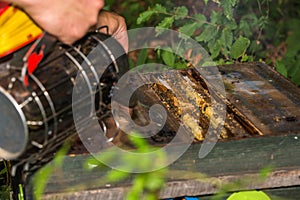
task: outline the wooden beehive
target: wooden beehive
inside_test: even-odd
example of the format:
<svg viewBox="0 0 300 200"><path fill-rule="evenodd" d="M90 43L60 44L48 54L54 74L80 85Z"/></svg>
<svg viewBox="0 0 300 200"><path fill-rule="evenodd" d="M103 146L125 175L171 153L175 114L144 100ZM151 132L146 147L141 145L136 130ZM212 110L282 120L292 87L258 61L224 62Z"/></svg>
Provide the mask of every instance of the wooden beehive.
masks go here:
<svg viewBox="0 0 300 200"><path fill-rule="evenodd" d="M258 179L261 169L267 166L272 166L273 170L268 178L262 181L244 184L238 189L257 189L264 190L269 194L275 194L284 197L300 196L300 178L300 89L283 77L270 67L261 63L247 63L222 66L217 67L221 73L226 90L226 97L222 98L227 107L226 119L224 127L219 135L219 141L211 152L204 159L199 159L198 154L202 141L205 137L205 131L208 127L211 114L209 114L210 102L210 94L206 85L197 72L190 69L178 72L163 73L153 73L149 75L156 83L139 89L139 96L147 97L139 100L145 105L150 105L158 102L169 110L167 122L162 132L151 138L154 144L161 144L169 142L181 122L185 125L187 132L193 134L196 142L185 152L181 158L169 166L172 175L168 179L167 187L160 194L161 198L167 198L185 196L204 196L213 194L218 191L214 181L225 182L233 182L237 180L250 178L250 180ZM101 178L108 171L85 171L81 166L90 155L77 153L67 156L64 161L63 167L52 174L45 190L44 199L123 199L124 195L130 186L129 182L107 185L98 181L90 182ZM26 194L30 197L33 189L30 181L36 174L31 174L28 179L28 184L26 188ZM209 176L211 181L198 181L203 174ZM174 95L179 92L189 93L182 98ZM184 102L184 107L178 107L178 101ZM182 116L184 121L179 121Z"/></svg>

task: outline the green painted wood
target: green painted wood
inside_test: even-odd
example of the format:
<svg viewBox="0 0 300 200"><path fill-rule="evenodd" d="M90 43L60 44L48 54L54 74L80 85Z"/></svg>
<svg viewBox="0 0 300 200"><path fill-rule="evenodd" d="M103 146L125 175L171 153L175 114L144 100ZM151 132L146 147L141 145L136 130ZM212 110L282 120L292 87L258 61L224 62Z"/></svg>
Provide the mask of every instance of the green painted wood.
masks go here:
<svg viewBox="0 0 300 200"><path fill-rule="evenodd" d="M267 188L274 186L279 187L284 187L300 184L299 174L300 176L300 169L300 136L294 135L288 136L262 137L235 141L219 142L209 155L203 159L198 159L198 154L201 144L192 145L181 158L170 166L170 173L168 177L169 187L162 196L166 197L184 195L192 195L210 194L217 191L216 185L210 183L206 184L195 180L204 178L204 175L210 177L230 181L238 180L246 175L254 176L258 176L261 170L267 166L273 166L273 178L267 183L262 184L261 182L255 183L249 186L243 186L244 189ZM94 190L94 193L98 195L110 193L112 195L120 196L120 193L124 194L130 184L130 180L116 184L104 182L103 177L108 171L102 170L86 171L82 166L89 155L74 156L76 157L68 156L66 157L62 168L57 170L53 173L45 191L49 198L53 195L68 195L63 193L79 191L86 193L86 190ZM181 188L191 188L185 191Z"/></svg>
<svg viewBox="0 0 300 200"><path fill-rule="evenodd" d="M266 166L272 166L279 169L284 168L296 168L300 166L300 137L296 135L289 135L287 136L282 136L258 137L234 141L222 142L217 143L215 147L208 156L202 159L198 159L198 154L201 144L192 145L188 151L178 160L171 166L171 169L182 170L196 171L211 175L223 175L239 173L239 174L247 172L257 172Z"/></svg>

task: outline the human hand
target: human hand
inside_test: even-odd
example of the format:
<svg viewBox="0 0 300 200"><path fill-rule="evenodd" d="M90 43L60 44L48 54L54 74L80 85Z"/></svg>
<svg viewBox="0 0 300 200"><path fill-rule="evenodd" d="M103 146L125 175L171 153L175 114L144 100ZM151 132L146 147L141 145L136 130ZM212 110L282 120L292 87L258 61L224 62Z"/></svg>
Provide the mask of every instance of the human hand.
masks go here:
<svg viewBox="0 0 300 200"><path fill-rule="evenodd" d="M114 37L123 47L126 52L128 52L128 41L127 28L126 24L125 19L121 16L112 12L101 10L99 14L98 19L97 27L106 26L108 26L108 33ZM106 33L106 30L102 29L101 28L100 32Z"/></svg>
<svg viewBox="0 0 300 200"><path fill-rule="evenodd" d="M42 29L55 36L62 42L67 44L71 44L77 40L84 36L91 26L96 25L98 17L99 10L103 8L104 4L104 0L63 0L65 1L57 0L3 0L7 2L13 3L22 8Z"/></svg>

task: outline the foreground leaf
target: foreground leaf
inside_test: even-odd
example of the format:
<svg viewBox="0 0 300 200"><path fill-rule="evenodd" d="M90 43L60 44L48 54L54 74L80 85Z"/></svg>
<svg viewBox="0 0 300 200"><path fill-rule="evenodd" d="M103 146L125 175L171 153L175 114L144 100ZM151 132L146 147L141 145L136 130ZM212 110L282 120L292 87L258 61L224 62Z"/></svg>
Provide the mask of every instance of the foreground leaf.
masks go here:
<svg viewBox="0 0 300 200"><path fill-rule="evenodd" d="M233 59L237 59L241 57L246 51L250 44L250 40L247 38L240 36L234 43L231 48L230 53L230 54Z"/></svg>

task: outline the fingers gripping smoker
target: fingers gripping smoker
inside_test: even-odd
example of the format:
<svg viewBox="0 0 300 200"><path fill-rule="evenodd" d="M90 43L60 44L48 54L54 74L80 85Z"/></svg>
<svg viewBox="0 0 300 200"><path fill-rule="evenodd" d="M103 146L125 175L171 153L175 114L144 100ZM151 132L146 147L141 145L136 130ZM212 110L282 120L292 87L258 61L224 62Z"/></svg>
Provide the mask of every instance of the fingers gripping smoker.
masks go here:
<svg viewBox="0 0 300 200"><path fill-rule="evenodd" d="M28 74L28 86L25 86L19 61L12 60L6 64L6 68L1 70L0 83L0 158L17 161L18 165L27 162L37 162L42 159L45 154L53 152L63 143L65 139L76 132L72 112L72 94L77 74L83 77L87 86L92 87L96 84L98 89L95 93L89 95L95 95L95 109L98 117L106 115L110 111L106 108L110 101L110 96L118 78L128 70L128 61L125 52L118 42L112 38L109 39L109 43L105 43L108 36L98 32L87 33L87 35L73 46L67 46L57 43L51 53L43 60L32 74ZM96 57L89 58L89 53L96 49L98 53ZM82 102L90 98L83 98L75 101ZM23 52L17 52L15 56L16 57Z"/></svg>

